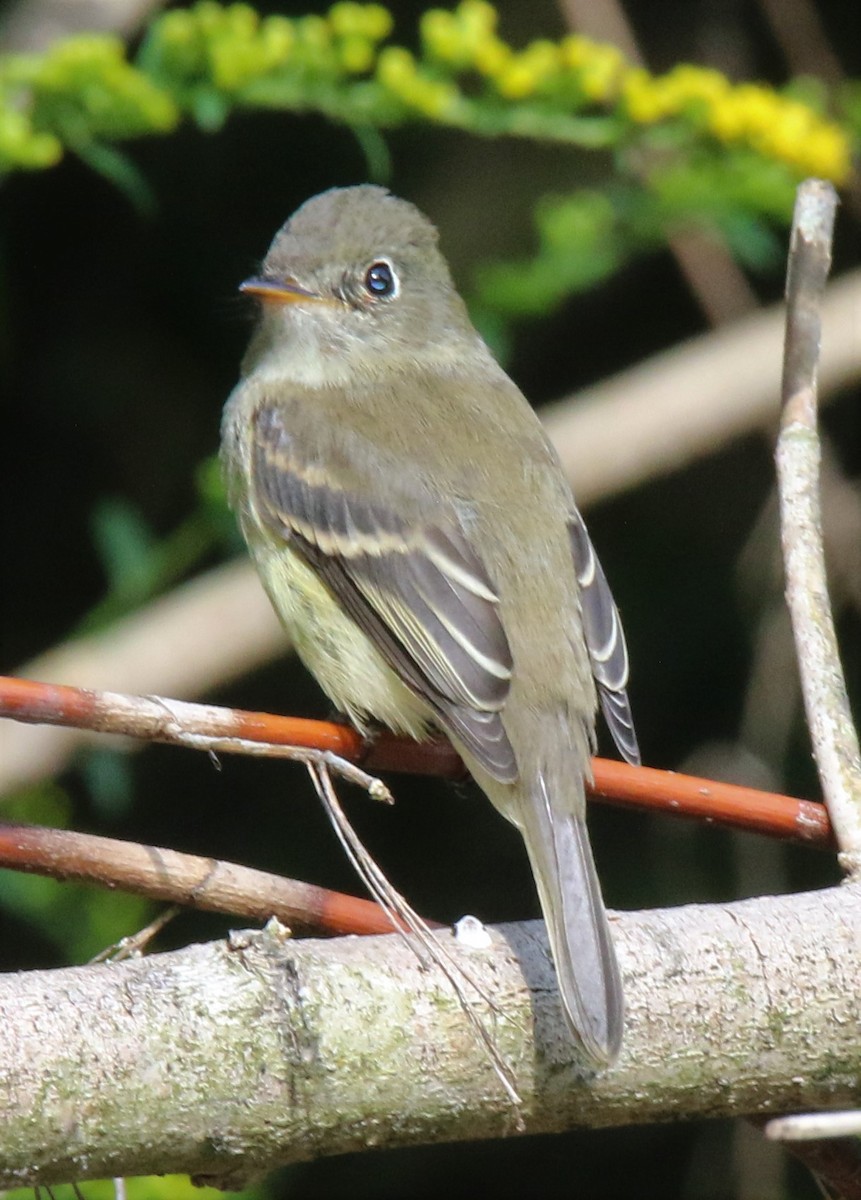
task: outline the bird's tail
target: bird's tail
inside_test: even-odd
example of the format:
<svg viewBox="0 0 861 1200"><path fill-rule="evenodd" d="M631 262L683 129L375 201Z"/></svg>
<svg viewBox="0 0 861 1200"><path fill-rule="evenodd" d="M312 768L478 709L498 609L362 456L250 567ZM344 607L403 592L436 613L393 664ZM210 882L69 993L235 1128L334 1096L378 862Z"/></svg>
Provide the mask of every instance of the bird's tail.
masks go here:
<svg viewBox="0 0 861 1200"><path fill-rule="evenodd" d="M585 824L585 818L553 798L545 774L539 771L519 815L519 824L525 841L544 915L564 1009L572 1034L589 1062L597 1068L609 1066L618 1056L622 1036L624 1009L620 975ZM575 808L581 813L586 805L581 801ZM573 786L568 778L562 786Z"/></svg>

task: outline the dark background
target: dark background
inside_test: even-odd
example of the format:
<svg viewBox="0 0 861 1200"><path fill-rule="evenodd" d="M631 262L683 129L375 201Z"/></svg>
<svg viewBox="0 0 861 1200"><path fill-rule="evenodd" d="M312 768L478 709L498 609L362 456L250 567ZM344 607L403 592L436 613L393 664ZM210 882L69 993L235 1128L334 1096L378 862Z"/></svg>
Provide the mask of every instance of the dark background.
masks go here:
<svg viewBox="0 0 861 1200"><path fill-rule="evenodd" d="M168 534L196 503L195 472L217 448L221 407L234 382L252 317L234 290L262 256L276 228L309 194L368 178L364 157L352 134L319 118L244 114L215 136L187 127L172 137L132 143L126 149L156 196L155 211L143 216L118 190L70 156L55 170L8 179L0 208L0 348L3 574L0 590L0 668L8 672L68 636L105 593L105 571L91 536L94 509L107 498L123 498L157 536ZM774 486L770 440L755 433L686 470L591 509L586 516L624 616L633 666L631 693L646 764L713 773L815 797L818 792L800 712L777 760L743 739L742 719L762 615L781 593L755 551L744 552ZM572 1133L565 1136L366 1154L294 1167L270 1182L271 1195L294 1197L571 1194L595 1197L815 1197L819 1192L800 1168L781 1173L777 1151L727 1122ZM351 892L358 887L299 768L229 758L217 772L206 757L155 746L122 762L105 753L83 759L59 781L60 807L71 827L232 859ZM601 179L611 164L522 142L485 142L443 130L416 127L387 134L393 166L390 188L419 204L440 227L444 250L466 295L479 263L531 250L531 210L538 195ZM375 857L420 912L447 922L469 911L490 922L535 916L538 910L520 839L477 792L394 778L398 805L383 810L351 795L350 812ZM669 252L643 257L601 288L571 299L549 317L515 325L507 367L538 407L707 328ZM590 823L607 901L612 907L638 908L820 886L839 877L829 857L698 826L595 807ZM757 3L665 1L629 6L645 58L654 70L687 60L718 66L734 78L786 79L785 61ZM308 715L327 715L327 704L294 662L287 658L208 697L215 702ZM68 955L25 906L2 915L5 968L53 965ZM845 395L823 418L844 470L854 478L860 466L857 396ZM513 41L564 32L556 7L500 4L502 33ZM847 73L859 74L856 6L833 2L816 6ZM221 934L230 921L186 913L161 936L162 948ZM849 606L840 622L844 662L857 697L861 663L858 612ZM839 219L836 269L858 262L857 222L848 210ZM783 276L779 270L751 280L764 303L780 297ZM398 34L407 41L420 5L397 4ZM288 12L325 11L321 4L261 6Z"/></svg>

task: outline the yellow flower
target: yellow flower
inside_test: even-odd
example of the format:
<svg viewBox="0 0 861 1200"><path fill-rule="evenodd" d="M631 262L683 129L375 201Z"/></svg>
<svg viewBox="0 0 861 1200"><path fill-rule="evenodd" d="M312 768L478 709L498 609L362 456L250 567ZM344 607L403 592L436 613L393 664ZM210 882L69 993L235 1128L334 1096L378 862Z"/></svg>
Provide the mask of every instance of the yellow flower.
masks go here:
<svg viewBox="0 0 861 1200"><path fill-rule="evenodd" d="M365 35L374 41L380 41L389 36L393 30L394 22L390 11L382 5L374 4L364 5Z"/></svg>
<svg viewBox="0 0 861 1200"><path fill-rule="evenodd" d="M421 16L420 27L422 41L430 56L456 70L477 69L480 73L490 76L498 72L512 54L511 49L496 36L497 15L493 6L481 0L465 0L454 10L429 9Z"/></svg>
<svg viewBox="0 0 861 1200"><path fill-rule="evenodd" d="M476 46L473 61L474 68L481 74L490 78L495 78L505 71L514 57L514 53L507 44L494 36L489 35Z"/></svg>
<svg viewBox="0 0 861 1200"><path fill-rule="evenodd" d="M383 49L378 57L377 66L377 76L381 84L396 94L400 95L404 88L410 84L415 77L417 68L415 60L411 53L403 47L395 46L390 46Z"/></svg>
<svg viewBox="0 0 861 1200"><path fill-rule="evenodd" d="M745 141L760 154L783 161L801 174L814 173L841 183L848 177L851 168L848 138L838 126L822 118L809 107L797 101L784 98L764 86L746 84L730 90L710 107L709 127L715 136L724 142Z"/></svg>
<svg viewBox="0 0 861 1200"><path fill-rule="evenodd" d="M381 5L356 3L350 0L333 5L326 16L333 34L340 37L358 37L375 41L380 41L391 33L393 26L393 20L389 11Z"/></svg>
<svg viewBox="0 0 861 1200"><path fill-rule="evenodd" d="M637 123L652 124L662 119L665 114L664 96L649 72L641 68L631 68L623 77L621 87L621 97L628 115Z"/></svg>
<svg viewBox="0 0 861 1200"><path fill-rule="evenodd" d="M831 124L822 123L807 143L805 150L808 170L813 175L830 180L839 185L847 182L852 171L852 162L849 141L844 131Z"/></svg>
<svg viewBox="0 0 861 1200"><path fill-rule="evenodd" d="M276 14L265 19L262 23L260 32L263 48L267 61L271 66L286 62L295 44L296 39L293 24L288 18Z"/></svg>
<svg viewBox="0 0 861 1200"><path fill-rule="evenodd" d="M493 5L483 0L463 0L455 11L456 18L461 24L467 36L473 39L491 34L495 31L498 21L498 15Z"/></svg>
<svg viewBox="0 0 861 1200"><path fill-rule="evenodd" d="M702 101L709 103L715 103L724 97L731 89L729 81L718 71L689 64L679 64L663 77L663 83L667 94L680 108L690 102Z"/></svg>
<svg viewBox="0 0 861 1200"><path fill-rule="evenodd" d="M54 165L62 158L63 150L61 142L51 134L34 132L30 120L22 113L11 109L2 109L0 113L0 166L35 168L42 168Z"/></svg>
<svg viewBox="0 0 861 1200"><path fill-rule="evenodd" d="M432 79L422 74L412 54L401 46L385 47L378 59L377 78L382 85L405 104L426 116L436 119L442 119L457 102L459 95L457 88L448 81Z"/></svg>
<svg viewBox="0 0 861 1200"><path fill-rule="evenodd" d="M525 63L519 58L515 57L500 73L495 80L497 89L500 95L511 100L524 99L535 91L535 78L533 73Z"/></svg>
<svg viewBox="0 0 861 1200"><path fill-rule="evenodd" d="M449 113L456 104L459 94L456 87L446 82L418 78L414 87L411 100L414 107L428 117L435 119L442 119Z"/></svg>
<svg viewBox="0 0 861 1200"><path fill-rule="evenodd" d="M536 40L529 44L522 53L522 60L533 73L538 83L542 82L558 72L561 64L561 60L558 46L549 40Z"/></svg>
<svg viewBox="0 0 861 1200"><path fill-rule="evenodd" d="M373 65L375 57L375 52L373 44L368 38L358 35L352 35L342 39L338 46L338 59L345 71L356 74L368 71Z"/></svg>
<svg viewBox="0 0 861 1200"><path fill-rule="evenodd" d="M580 35L568 35L560 41L560 52L563 66L573 69L578 69L584 65L593 51L595 43Z"/></svg>
<svg viewBox="0 0 861 1200"><path fill-rule="evenodd" d="M594 50L581 67L579 74L580 85L585 95L594 102L602 102L612 99L617 93L623 78L625 63L624 57L616 47L607 45L595 45Z"/></svg>
<svg viewBox="0 0 861 1200"><path fill-rule="evenodd" d="M454 67L468 66L469 58L462 33L454 14L445 10L432 9L425 12L420 18L420 33L423 44L431 56Z"/></svg>

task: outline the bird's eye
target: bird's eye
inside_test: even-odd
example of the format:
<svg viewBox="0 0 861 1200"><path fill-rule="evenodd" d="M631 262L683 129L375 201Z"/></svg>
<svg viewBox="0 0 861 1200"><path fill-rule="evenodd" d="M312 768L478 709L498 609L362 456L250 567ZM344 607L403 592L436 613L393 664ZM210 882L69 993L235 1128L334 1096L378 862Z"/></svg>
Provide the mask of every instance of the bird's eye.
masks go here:
<svg viewBox="0 0 861 1200"><path fill-rule="evenodd" d="M397 278L391 265L385 261L379 261L373 263L367 270L364 280L364 285L368 293L376 298L385 298L393 296L396 292L398 284Z"/></svg>

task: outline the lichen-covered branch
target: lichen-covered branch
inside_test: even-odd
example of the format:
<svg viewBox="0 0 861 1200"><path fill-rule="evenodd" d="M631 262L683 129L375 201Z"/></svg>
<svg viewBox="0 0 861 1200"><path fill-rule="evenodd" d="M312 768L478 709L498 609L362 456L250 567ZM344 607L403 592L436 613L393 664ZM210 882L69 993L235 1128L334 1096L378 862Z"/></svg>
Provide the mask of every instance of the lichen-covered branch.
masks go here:
<svg viewBox="0 0 861 1200"><path fill-rule="evenodd" d="M271 931L127 962L0 978L0 1186L154 1172L186 1172L234 1185L281 1164L358 1149L502 1136L515 1128L513 1109L447 983L420 963L401 937L290 942ZM588 1081L579 1075L563 1025L543 929L538 923L499 927L489 950L450 949L505 1016L488 1017L484 1001L475 999L514 1074L527 1132L705 1116L808 1110L851 1103L861 1068L861 943L861 889L850 886L815 893L625 915L614 921L628 1003L626 1041L618 1066Z"/></svg>

